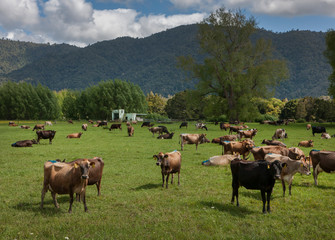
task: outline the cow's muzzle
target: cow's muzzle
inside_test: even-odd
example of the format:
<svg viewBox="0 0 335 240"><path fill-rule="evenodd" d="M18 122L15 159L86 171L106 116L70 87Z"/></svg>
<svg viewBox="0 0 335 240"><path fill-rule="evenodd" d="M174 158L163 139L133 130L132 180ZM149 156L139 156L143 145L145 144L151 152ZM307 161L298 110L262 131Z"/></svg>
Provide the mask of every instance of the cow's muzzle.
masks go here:
<svg viewBox="0 0 335 240"><path fill-rule="evenodd" d="M82 175L82 179L88 179L89 178L88 175Z"/></svg>

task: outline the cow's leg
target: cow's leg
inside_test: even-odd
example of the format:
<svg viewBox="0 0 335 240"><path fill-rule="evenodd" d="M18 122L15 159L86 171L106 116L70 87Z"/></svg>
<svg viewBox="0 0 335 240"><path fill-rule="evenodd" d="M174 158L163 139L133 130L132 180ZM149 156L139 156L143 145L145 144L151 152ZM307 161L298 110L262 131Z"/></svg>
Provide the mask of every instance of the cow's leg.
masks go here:
<svg viewBox="0 0 335 240"><path fill-rule="evenodd" d="M283 191L283 197L285 197L285 194L286 188L284 179L281 179Z"/></svg>
<svg viewBox="0 0 335 240"><path fill-rule="evenodd" d="M101 194L101 180L100 180L96 183L98 194L96 195L100 196Z"/></svg>
<svg viewBox="0 0 335 240"><path fill-rule="evenodd" d="M89 211L88 210L86 203L86 190L83 190L85 191L81 194L80 195L83 200L84 208L85 212Z"/></svg>
<svg viewBox="0 0 335 240"><path fill-rule="evenodd" d="M50 137L49 142L49 144L52 144L52 139Z"/></svg>
<svg viewBox="0 0 335 240"><path fill-rule="evenodd" d="M44 184L43 188L41 192L41 201L40 208L43 208L45 194L48 190L48 185L45 181Z"/></svg>
<svg viewBox="0 0 335 240"><path fill-rule="evenodd" d="M197 152L198 143L196 143L196 150Z"/></svg>
<svg viewBox="0 0 335 240"><path fill-rule="evenodd" d="M183 151L184 144L185 143L181 142L181 151Z"/></svg>
<svg viewBox="0 0 335 240"><path fill-rule="evenodd" d="M51 192L52 198L53 198L53 202L56 208L59 208L59 205L57 201L56 194L55 192Z"/></svg>
<svg viewBox="0 0 335 240"><path fill-rule="evenodd" d="M262 210L264 214L266 213L265 206L266 203L265 190L262 189L261 191L261 195L263 204L263 210Z"/></svg>
<svg viewBox="0 0 335 240"><path fill-rule="evenodd" d="M171 174L167 173L166 180L166 188L168 188L168 184L169 176Z"/></svg>
<svg viewBox="0 0 335 240"><path fill-rule="evenodd" d="M162 174L162 187L164 187L165 177L163 171Z"/></svg>
<svg viewBox="0 0 335 240"><path fill-rule="evenodd" d="M270 213L271 212L270 207L270 201L272 190L273 189L267 191L267 211Z"/></svg>
<svg viewBox="0 0 335 240"><path fill-rule="evenodd" d="M173 182L174 174L172 172L171 177L171 184L173 184Z"/></svg>
<svg viewBox="0 0 335 240"><path fill-rule="evenodd" d="M291 197L291 190L293 179L293 177L292 177L289 182L289 194Z"/></svg>
<svg viewBox="0 0 335 240"><path fill-rule="evenodd" d="M73 197L73 192L71 191L69 195L70 195L70 204L69 208L68 213L72 213L72 205L74 200Z"/></svg>
<svg viewBox="0 0 335 240"><path fill-rule="evenodd" d="M314 183L316 187L318 184L317 178L318 174L318 166L314 167L316 168L313 167L313 171Z"/></svg>
<svg viewBox="0 0 335 240"><path fill-rule="evenodd" d="M178 185L180 185L180 170L178 173Z"/></svg>
<svg viewBox="0 0 335 240"><path fill-rule="evenodd" d="M76 194L76 201L79 202L81 201L81 195L77 193Z"/></svg>

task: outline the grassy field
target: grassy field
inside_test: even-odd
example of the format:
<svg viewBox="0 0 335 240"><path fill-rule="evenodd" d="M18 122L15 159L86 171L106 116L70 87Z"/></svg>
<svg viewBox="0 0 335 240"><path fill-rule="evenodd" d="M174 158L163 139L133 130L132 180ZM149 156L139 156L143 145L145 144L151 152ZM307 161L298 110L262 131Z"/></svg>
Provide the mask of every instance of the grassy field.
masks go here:
<svg viewBox="0 0 335 240"><path fill-rule="evenodd" d="M232 190L230 167L202 167L201 162L212 156L221 154L221 146L214 144L201 144L196 152L194 145L186 145L182 154L181 185L169 184L169 189L162 188L160 168L156 166L155 161L152 156L162 151L167 152L180 149L178 137L180 133L195 133L206 132L209 139L229 134L213 124L208 124L208 131L198 130L190 123L188 129L179 129L179 123L167 124L168 129L175 131L175 137L171 140L158 140L145 128L135 125L135 135L128 138L125 123L122 131L118 130L109 131L105 129L89 127L80 139L66 139L67 134L81 131L81 122L71 124L60 122L48 128L57 131L53 144L49 145L47 140L41 140L41 144L28 148L14 148L10 145L19 140L33 139L37 135L32 131L8 126L8 121L1 121L0 126L1 165L0 176L0 239L335 239L335 175L323 173L319 175L319 186L315 187L312 176L302 176L298 173L293 180L292 196L283 197L280 181L275 184L271 202L272 214L262 214L262 206L260 192L240 188L240 208L230 203ZM54 208L50 192L46 193L44 209L39 209L43 178L43 165L45 161L59 158L69 161L79 158L91 158L95 156L102 157L105 163L102 185L102 195L98 197L95 186L88 186L87 191L87 204L89 212L85 213L82 203L74 202L72 214L68 214L69 195L58 195L59 209ZM304 124L292 124L284 127L289 134L285 142L288 146L296 146L300 140L314 139L314 149L335 150L335 139L323 140L318 133L314 138L311 130L307 131ZM250 128L257 128L258 132L254 140L258 146L264 138L270 139L277 127L252 123L247 123ZM335 125L324 124L331 135L335 133ZM21 121L19 125L26 124L32 126L38 122ZM307 156L311 148L302 148Z"/></svg>

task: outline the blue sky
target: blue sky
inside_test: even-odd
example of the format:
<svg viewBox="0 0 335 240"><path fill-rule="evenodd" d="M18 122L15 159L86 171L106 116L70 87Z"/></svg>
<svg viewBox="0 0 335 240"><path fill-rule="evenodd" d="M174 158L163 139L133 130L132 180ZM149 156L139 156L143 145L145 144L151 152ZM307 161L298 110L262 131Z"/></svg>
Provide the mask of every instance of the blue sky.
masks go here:
<svg viewBox="0 0 335 240"><path fill-rule="evenodd" d="M124 36L139 37L146 37L158 32L181 25L197 23L214 11L218 8L224 6L228 9L242 8L247 15L255 16L259 27L276 32L285 32L293 29L317 31L326 31L331 28L335 28L335 0L202 0L0 0L0 37L16 40L44 43L67 43L83 47L99 41L109 40Z"/></svg>

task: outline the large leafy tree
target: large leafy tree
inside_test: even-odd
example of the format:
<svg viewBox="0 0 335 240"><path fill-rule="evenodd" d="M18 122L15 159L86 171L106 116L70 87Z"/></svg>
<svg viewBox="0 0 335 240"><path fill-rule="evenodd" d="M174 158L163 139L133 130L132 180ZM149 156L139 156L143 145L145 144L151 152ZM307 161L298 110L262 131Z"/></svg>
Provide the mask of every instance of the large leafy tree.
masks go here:
<svg viewBox="0 0 335 240"><path fill-rule="evenodd" d="M163 97L162 95L155 93L155 95L152 91L146 95L146 100L148 104L148 113L156 113L162 115L166 114L165 113L165 109L164 111L168 99Z"/></svg>
<svg viewBox="0 0 335 240"><path fill-rule="evenodd" d="M192 77L199 79L197 89L204 95L214 94L224 99L224 108L228 110L229 120L247 119L249 114L254 112L256 107L252 107L250 104L251 97L267 97L268 89L288 77L288 72L285 61L275 60L272 56L272 47L271 42L263 39L259 39L253 44L250 39L251 35L258 29L254 17L247 18L241 10L227 10L224 8L220 8L203 21L199 26L199 40L200 46L205 56L204 63L197 63L192 57L180 57L179 61L182 68L190 73Z"/></svg>
<svg viewBox="0 0 335 240"><path fill-rule="evenodd" d="M325 52L324 53L333 69L333 71L329 77L330 83L329 90L329 94L334 98L335 96L335 31L333 30L329 30L326 35L326 44L327 48Z"/></svg>

